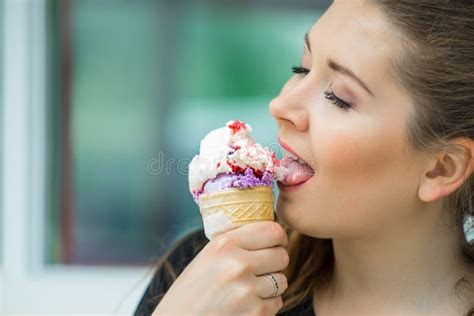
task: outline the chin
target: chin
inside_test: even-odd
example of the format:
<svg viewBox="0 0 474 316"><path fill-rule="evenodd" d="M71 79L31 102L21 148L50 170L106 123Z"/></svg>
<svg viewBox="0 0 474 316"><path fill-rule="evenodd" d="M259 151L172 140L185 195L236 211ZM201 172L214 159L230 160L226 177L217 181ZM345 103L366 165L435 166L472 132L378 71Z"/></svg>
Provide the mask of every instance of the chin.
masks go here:
<svg viewBox="0 0 474 316"><path fill-rule="evenodd" d="M317 238L329 239L334 237L335 232L333 230L334 226L330 223L319 220L316 223L314 218L320 218L325 217L327 220L327 216L319 215L318 211L314 208L302 207L302 203L296 202L292 203L281 196L278 199L276 210L276 216L279 222L287 226L298 233Z"/></svg>
<svg viewBox="0 0 474 316"><path fill-rule="evenodd" d="M308 218L311 217L309 209L304 210L301 206L301 203L292 203L286 200L280 196L277 203L276 212L276 216L280 223L284 224L290 228L304 234L308 234L310 230L314 230L314 227L311 227L311 222L308 222Z"/></svg>

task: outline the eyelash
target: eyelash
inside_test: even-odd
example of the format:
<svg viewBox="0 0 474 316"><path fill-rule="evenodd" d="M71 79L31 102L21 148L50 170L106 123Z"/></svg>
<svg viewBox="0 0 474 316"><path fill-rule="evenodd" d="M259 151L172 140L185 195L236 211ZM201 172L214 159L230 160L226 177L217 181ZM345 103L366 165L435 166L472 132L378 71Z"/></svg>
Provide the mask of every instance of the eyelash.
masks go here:
<svg viewBox="0 0 474 316"><path fill-rule="evenodd" d="M333 92L329 90L324 92L325 98L338 107L344 110L349 110L352 106L346 102L337 97Z"/></svg>
<svg viewBox="0 0 474 316"><path fill-rule="evenodd" d="M346 102L337 97L331 90L329 90L324 92L325 98L332 103L338 107L344 110L349 110L352 106ZM302 74L307 75L310 71L309 69L299 66L293 66L292 68L292 72L296 74Z"/></svg>
<svg viewBox="0 0 474 316"><path fill-rule="evenodd" d="M300 73L307 74L311 71L310 70L306 68L299 66L293 66L292 68L292 72L298 74Z"/></svg>

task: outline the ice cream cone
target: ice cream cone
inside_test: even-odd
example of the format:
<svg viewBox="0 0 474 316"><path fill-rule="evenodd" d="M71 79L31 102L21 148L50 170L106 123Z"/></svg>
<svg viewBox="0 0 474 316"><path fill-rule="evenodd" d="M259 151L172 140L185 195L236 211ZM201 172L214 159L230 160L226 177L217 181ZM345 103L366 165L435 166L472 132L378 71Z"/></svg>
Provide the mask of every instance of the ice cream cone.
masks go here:
<svg viewBox="0 0 474 316"><path fill-rule="evenodd" d="M274 221L274 197L272 188L268 187L256 187L245 189L228 189L208 194L202 194L199 199L200 212L204 218L218 213L222 213L229 218L232 223L239 226L255 222L267 220Z"/></svg>

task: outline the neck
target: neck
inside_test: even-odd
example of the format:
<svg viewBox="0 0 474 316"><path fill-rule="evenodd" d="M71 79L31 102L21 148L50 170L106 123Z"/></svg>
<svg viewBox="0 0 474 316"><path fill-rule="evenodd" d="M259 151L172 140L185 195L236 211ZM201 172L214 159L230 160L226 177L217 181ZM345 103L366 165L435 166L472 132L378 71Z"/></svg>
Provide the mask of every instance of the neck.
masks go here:
<svg viewBox="0 0 474 316"><path fill-rule="evenodd" d="M367 312L377 306L378 312L393 310L395 306L401 311L411 311L426 316L438 306L453 306L455 284L470 269L462 262L457 237L456 228L450 220L447 212L439 205L431 205L429 209L420 209L415 219L411 218L407 225L388 223L368 236L346 239L333 239L335 262L334 277L325 297L330 301L338 303L333 305L350 307L352 311Z"/></svg>

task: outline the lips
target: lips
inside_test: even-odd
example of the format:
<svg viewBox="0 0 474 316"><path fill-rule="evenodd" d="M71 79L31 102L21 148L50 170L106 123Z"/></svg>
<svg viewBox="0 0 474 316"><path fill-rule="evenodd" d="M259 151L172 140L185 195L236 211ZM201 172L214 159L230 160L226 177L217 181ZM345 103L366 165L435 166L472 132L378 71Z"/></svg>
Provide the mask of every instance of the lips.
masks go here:
<svg viewBox="0 0 474 316"><path fill-rule="evenodd" d="M313 177L315 173L311 166L300 157L289 145L284 142L279 138L279 142L281 146L284 150L284 157L282 161L282 165L288 169L288 172L284 179L280 183L286 186L295 186L300 185L306 182Z"/></svg>

